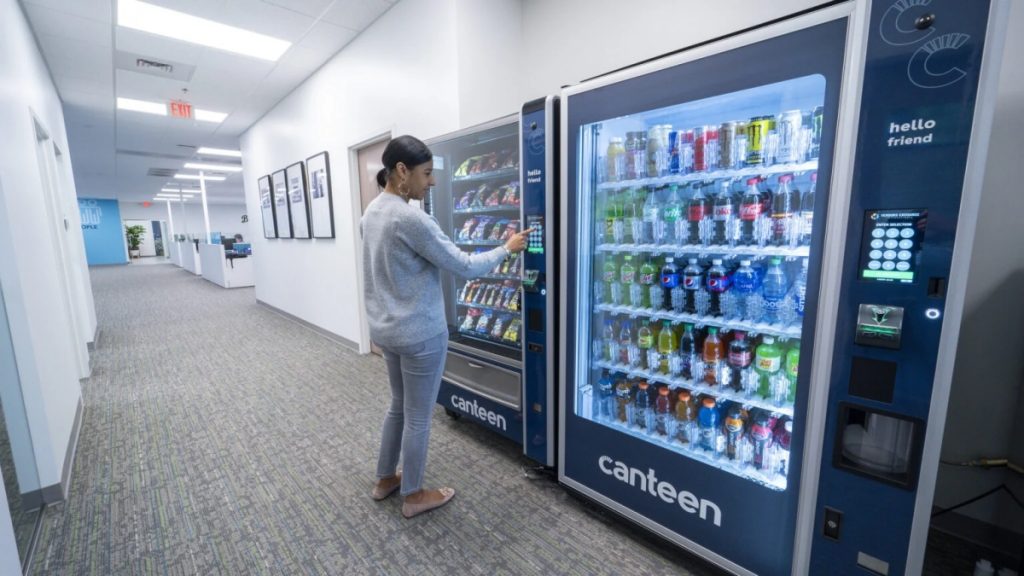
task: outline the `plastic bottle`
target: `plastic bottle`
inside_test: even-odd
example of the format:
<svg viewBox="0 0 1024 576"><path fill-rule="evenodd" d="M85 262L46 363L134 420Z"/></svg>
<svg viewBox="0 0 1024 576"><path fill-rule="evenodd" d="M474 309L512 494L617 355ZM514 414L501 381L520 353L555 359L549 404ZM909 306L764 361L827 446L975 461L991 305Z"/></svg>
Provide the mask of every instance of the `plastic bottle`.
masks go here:
<svg viewBox="0 0 1024 576"><path fill-rule="evenodd" d="M771 459L769 455L769 450L771 446L773 436L770 416L766 411L759 410L754 410L751 418L750 435L754 447L753 458L753 466L759 470L769 470Z"/></svg>
<svg viewBox="0 0 1024 576"><path fill-rule="evenodd" d="M640 366L650 370L654 368L648 365L648 361L650 353L654 346L654 336L651 329L649 321L645 319L642 324L637 333L637 343Z"/></svg>
<svg viewBox="0 0 1024 576"><path fill-rule="evenodd" d="M628 241L637 244L643 243L643 222L642 217L643 207L643 196L642 192L632 188L627 191L623 208L624 208L625 231Z"/></svg>
<svg viewBox="0 0 1024 576"><path fill-rule="evenodd" d="M622 244L625 240L625 225L623 215L623 207L622 203L623 197L622 193L615 194L614 197L609 191L609 198L606 205L606 237L616 244Z"/></svg>
<svg viewBox="0 0 1024 576"><path fill-rule="evenodd" d="M664 229L663 242L669 244L675 244L680 242L681 240L677 234L678 225L681 221L683 210L682 202L678 193L678 189L676 185L672 185L666 201L662 209L663 215L663 223Z"/></svg>
<svg viewBox="0 0 1024 576"><path fill-rule="evenodd" d="M666 257L665 262L661 270L661 275L660 282L662 290L662 308L667 309L673 309L681 311L683 303L683 299L682 288L679 286L680 282L679 272L674 257Z"/></svg>
<svg viewBox="0 0 1024 576"><path fill-rule="evenodd" d="M802 263L801 271L791 290L792 297L798 316L803 317L805 312L808 275L808 259L805 258Z"/></svg>
<svg viewBox="0 0 1024 576"><path fill-rule="evenodd" d="M756 347L754 362L755 371L760 375L760 381L758 391L762 397L767 398L770 396L771 385L770 378L782 368L783 358L783 354L781 348L775 343L775 339L770 336L764 336L760 345Z"/></svg>
<svg viewBox="0 0 1024 576"><path fill-rule="evenodd" d="M654 406L655 424L655 431L659 434L669 437L670 431L673 427L673 414L670 395L670 389L663 385L658 387L658 391Z"/></svg>
<svg viewBox="0 0 1024 576"><path fill-rule="evenodd" d="M747 245L758 245L758 240L756 234L756 223L760 218L762 211L762 201L761 192L758 188L759 178L753 177L747 180L747 190L742 199L739 210L740 226L740 236L739 243Z"/></svg>
<svg viewBox="0 0 1024 576"><path fill-rule="evenodd" d="M708 313L713 316L718 316L722 315L721 302L721 296L729 289L730 281L727 270L723 267L721 259L713 259L711 268L709 268L707 275L707 286L710 297L710 305Z"/></svg>
<svg viewBox="0 0 1024 576"><path fill-rule="evenodd" d="M729 346L727 360L730 371L730 382L733 388L737 390L742 390L742 378L744 373L751 365L753 361L753 351L745 332L735 332L734 337Z"/></svg>
<svg viewBox="0 0 1024 576"><path fill-rule="evenodd" d="M609 304L620 305L622 302L622 287L619 281L619 275L614 256L605 254L602 279L605 286L604 294L607 300L604 302Z"/></svg>
<svg viewBox="0 0 1024 576"><path fill-rule="evenodd" d="M703 271L699 265L696 258L689 258L687 267L683 271L683 286L685 293L685 301L683 311L687 313L696 313L696 296L699 291L703 289Z"/></svg>
<svg viewBox="0 0 1024 576"><path fill-rule="evenodd" d="M626 255L620 268L620 278L621 290L623 294L623 304L635 306L640 302L633 302L632 298L635 292L634 287L636 280L636 270L632 262L632 256Z"/></svg>
<svg viewBox="0 0 1024 576"><path fill-rule="evenodd" d="M658 350L660 358L660 364L657 369L663 374L672 374L675 364L672 360L676 351L677 345L675 332L672 328L670 321L664 320L658 338Z"/></svg>
<svg viewBox="0 0 1024 576"><path fill-rule="evenodd" d="M633 414L634 420L633 424L638 427L650 433L653 421L653 415L649 392L649 382L641 380L638 384L638 388L635 397Z"/></svg>
<svg viewBox="0 0 1024 576"><path fill-rule="evenodd" d="M615 413L617 420L622 423L628 423L628 406L632 403L633 389L632 385L626 377L622 376L616 384L615 389L616 412Z"/></svg>
<svg viewBox="0 0 1024 576"><path fill-rule="evenodd" d="M800 344L798 340L786 353L785 362L785 373L789 382L788 390L786 392L786 400L790 403L794 403L796 398L796 393L798 378L798 371L800 359Z"/></svg>
<svg viewBox="0 0 1024 576"><path fill-rule="evenodd" d="M707 336L703 345L704 381L711 385L718 385L718 371L725 356L725 347L716 327L709 327Z"/></svg>
<svg viewBox="0 0 1024 576"><path fill-rule="evenodd" d="M609 409L609 399L614 397L614 381L612 377L609 373L605 372L599 380L593 393L593 408L592 413L594 421L605 421L612 417L612 413Z"/></svg>
<svg viewBox="0 0 1024 576"><path fill-rule="evenodd" d="M792 422L788 417L784 417L776 426L775 432L776 462L776 471L784 477L788 476L788 472L790 456L790 451L792 432Z"/></svg>
<svg viewBox="0 0 1024 576"><path fill-rule="evenodd" d="M732 240L733 221L737 211L732 193L729 188L729 181L722 181L719 193L715 196L713 211L713 232L711 244L729 245Z"/></svg>
<svg viewBox="0 0 1024 576"><path fill-rule="evenodd" d="M715 399L711 397L705 397L701 403L701 407L698 414L698 430L700 442L700 447L717 455L720 453L718 443L719 414L716 405Z"/></svg>
<svg viewBox="0 0 1024 576"><path fill-rule="evenodd" d="M696 444L696 433L697 407L695 404L690 391L683 389L678 392L677 401L675 408L675 417L677 429L677 439L684 444Z"/></svg>
<svg viewBox="0 0 1024 576"><path fill-rule="evenodd" d="M651 189L648 193L644 202L642 215L643 217L643 243L661 243L663 227L662 222L662 208L657 199L655 190Z"/></svg>
<svg viewBox="0 0 1024 576"><path fill-rule="evenodd" d="M762 282L762 294L765 304L763 321L769 323L775 323L780 321L779 310L787 294L789 287L785 272L781 266L781 258L771 258L771 263Z"/></svg>
<svg viewBox="0 0 1024 576"><path fill-rule="evenodd" d="M639 270L640 300L639 306L643 308L661 309L662 292L658 284L658 270L649 257L645 259ZM651 300L653 295L657 302Z"/></svg>
<svg viewBox="0 0 1024 576"><path fill-rule="evenodd" d="M694 245L701 244L702 240L700 232L701 224L705 218L709 217L710 205L699 184L694 184L695 193L688 203L687 210L687 236L684 243Z"/></svg>
<svg viewBox="0 0 1024 576"><path fill-rule="evenodd" d="M811 237L813 226L814 214L815 192L816 190L817 172L811 174L810 179L810 185L803 194L800 201L800 243L804 245L810 244Z"/></svg>
<svg viewBox="0 0 1024 576"><path fill-rule="evenodd" d="M628 366L632 365L632 360L635 355L633 351L634 345L632 338L632 328L630 322L626 321L621 323L619 338L619 362Z"/></svg>
<svg viewBox="0 0 1024 576"><path fill-rule="evenodd" d="M771 215L772 229L772 245L781 246L789 244L790 232L793 226L794 212L799 209L800 198L798 192L795 196L791 190L792 174L784 174L778 178L778 190L773 194Z"/></svg>
<svg viewBox="0 0 1024 576"><path fill-rule="evenodd" d="M684 331L680 338L679 350L681 373L682 377L686 379L694 379L693 368L696 351L696 339L693 330L693 325L687 322L684 326Z"/></svg>
<svg viewBox="0 0 1024 576"><path fill-rule="evenodd" d="M617 360L618 342L617 343L614 327L614 321L611 319L606 319L602 333L602 339L603 351L602 355L604 359L610 362L614 362Z"/></svg>
<svg viewBox="0 0 1024 576"><path fill-rule="evenodd" d="M737 403L732 403L726 413L723 423L723 427L726 439L726 455L731 460L737 459L744 438L746 419L744 412L741 405Z"/></svg>
<svg viewBox="0 0 1024 576"><path fill-rule="evenodd" d="M759 287L759 277L756 271L752 268L750 260L741 260L739 268L733 273L732 282L732 292L735 297L736 305L735 303L736 313L738 318L745 318L748 316L747 309L747 304L752 296L756 293Z"/></svg>

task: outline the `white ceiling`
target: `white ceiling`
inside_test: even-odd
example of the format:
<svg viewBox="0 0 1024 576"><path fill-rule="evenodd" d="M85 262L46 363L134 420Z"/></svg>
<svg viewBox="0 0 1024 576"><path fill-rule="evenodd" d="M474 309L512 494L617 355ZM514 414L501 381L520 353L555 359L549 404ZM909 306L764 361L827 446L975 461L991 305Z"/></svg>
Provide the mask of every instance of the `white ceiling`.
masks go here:
<svg viewBox="0 0 1024 576"><path fill-rule="evenodd" d="M292 42L292 46L278 62L269 62L116 26L116 0L21 0L62 100L77 191L80 196L114 198L126 201L149 201L170 179L146 175L151 168L181 169L185 161L195 158L194 147L205 146L238 149L238 138L252 124L392 6L398 0L148 0L144 1ZM117 96L151 101L187 100L194 108L229 113L220 125L114 109ZM184 81L116 68L117 51L173 64L177 70L194 65L191 79ZM240 203L244 200L241 174L232 174L223 182L207 182L210 203ZM207 161L225 162L210 156Z"/></svg>

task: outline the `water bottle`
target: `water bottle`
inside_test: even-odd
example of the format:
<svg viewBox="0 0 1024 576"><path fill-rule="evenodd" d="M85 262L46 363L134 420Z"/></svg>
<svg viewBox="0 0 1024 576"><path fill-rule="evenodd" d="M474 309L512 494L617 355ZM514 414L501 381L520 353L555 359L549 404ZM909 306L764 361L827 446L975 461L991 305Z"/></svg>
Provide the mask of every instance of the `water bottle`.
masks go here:
<svg viewBox="0 0 1024 576"><path fill-rule="evenodd" d="M654 408L655 420L655 431L659 434L671 438L674 434L674 428L675 424L672 409L672 403L669 395L671 390L666 386L659 386Z"/></svg>
<svg viewBox="0 0 1024 576"><path fill-rule="evenodd" d="M757 273L751 266L750 260L740 260L740 266L733 275L733 281L732 292L734 296L734 316L739 319L749 317L747 309L747 304L752 296L757 292L759 277Z"/></svg>
<svg viewBox="0 0 1024 576"><path fill-rule="evenodd" d="M779 311L788 291L788 283L785 272L781 266L781 259L776 257L772 259L762 284L762 294L764 301L764 316L761 320L769 324L779 322Z"/></svg>
<svg viewBox="0 0 1024 576"><path fill-rule="evenodd" d="M661 215L662 211L661 206L656 197L656 191L652 188L648 193L643 208L643 243L654 243L659 244L663 241L662 236L663 228Z"/></svg>
<svg viewBox="0 0 1024 576"><path fill-rule="evenodd" d="M614 321L611 319L606 319L602 334L603 350L603 356L606 361L615 363L619 359L618 350L619 343L616 339L614 328Z"/></svg>
<svg viewBox="0 0 1024 576"><path fill-rule="evenodd" d="M803 317L805 309L808 274L808 259L803 259L801 272L791 291L796 311L799 317Z"/></svg>
<svg viewBox="0 0 1024 576"><path fill-rule="evenodd" d="M685 218L683 218L683 205L678 193L678 189L676 185L672 185L667 200L662 208L663 230L662 242L669 244L677 244L683 241L677 234L677 230L680 222L685 222Z"/></svg>
<svg viewBox="0 0 1024 576"><path fill-rule="evenodd" d="M614 382L610 374L604 373L601 378L597 383L593 396L593 408L592 412L594 421L605 421L612 418L613 413L610 409L609 399L614 399Z"/></svg>

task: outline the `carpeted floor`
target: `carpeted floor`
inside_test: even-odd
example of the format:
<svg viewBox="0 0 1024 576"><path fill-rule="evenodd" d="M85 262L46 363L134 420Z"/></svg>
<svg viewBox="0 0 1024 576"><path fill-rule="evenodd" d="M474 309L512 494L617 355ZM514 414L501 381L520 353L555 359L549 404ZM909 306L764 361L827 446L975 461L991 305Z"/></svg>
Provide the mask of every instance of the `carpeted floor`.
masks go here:
<svg viewBox="0 0 1024 576"><path fill-rule="evenodd" d="M549 479L528 479L521 470L528 463L513 444L468 423L452 421L437 408L427 475L429 485L452 485L460 492L448 507L412 520L402 519L397 497L378 504L369 498L381 422L388 398L384 366L378 357L358 355L257 304L252 289L224 290L171 265L97 268L91 271L101 336L93 356L94 375L83 385L85 410L69 500L46 510L32 573L79 575L435 574L439 575L716 574L714 569L571 496Z"/></svg>

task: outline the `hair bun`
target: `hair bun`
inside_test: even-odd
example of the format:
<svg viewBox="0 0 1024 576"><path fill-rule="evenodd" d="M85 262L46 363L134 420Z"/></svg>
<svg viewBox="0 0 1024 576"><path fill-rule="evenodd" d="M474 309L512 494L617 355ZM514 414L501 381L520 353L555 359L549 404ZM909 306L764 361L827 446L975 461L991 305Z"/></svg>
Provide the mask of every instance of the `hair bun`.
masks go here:
<svg viewBox="0 0 1024 576"><path fill-rule="evenodd" d="M380 188L385 188L387 183L386 178L386 172L387 172L386 168L381 168L376 175L376 179L377 183Z"/></svg>

